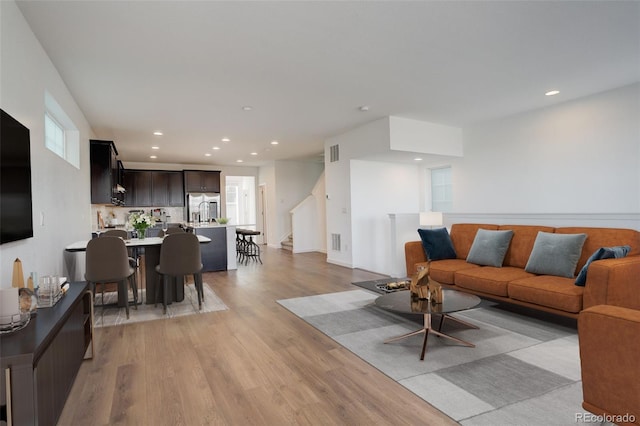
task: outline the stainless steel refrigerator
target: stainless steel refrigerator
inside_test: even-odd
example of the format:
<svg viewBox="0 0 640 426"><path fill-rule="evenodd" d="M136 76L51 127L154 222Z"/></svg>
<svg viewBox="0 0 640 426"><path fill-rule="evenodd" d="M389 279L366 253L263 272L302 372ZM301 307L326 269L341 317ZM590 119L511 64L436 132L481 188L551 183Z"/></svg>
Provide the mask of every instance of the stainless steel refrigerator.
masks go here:
<svg viewBox="0 0 640 426"><path fill-rule="evenodd" d="M187 220L194 223L198 222L202 223L207 222L213 222L213 220L220 217L220 193L187 193Z"/></svg>

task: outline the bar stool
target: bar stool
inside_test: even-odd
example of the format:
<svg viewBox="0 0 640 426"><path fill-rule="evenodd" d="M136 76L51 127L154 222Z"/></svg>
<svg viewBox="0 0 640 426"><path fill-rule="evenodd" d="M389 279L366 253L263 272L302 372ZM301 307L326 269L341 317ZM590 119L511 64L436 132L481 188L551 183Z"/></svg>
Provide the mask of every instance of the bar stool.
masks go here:
<svg viewBox="0 0 640 426"><path fill-rule="evenodd" d="M135 269L131 266L124 240L118 237L110 236L103 236L89 241L86 250L85 279L95 287L101 283L103 287L103 294L105 284L116 282L118 285L118 298L124 300L124 304L126 309L126 316L129 320L129 308L127 280L133 292L134 306L136 310L138 300L137 283L135 277ZM104 296L101 301L104 308Z"/></svg>
<svg viewBox="0 0 640 426"><path fill-rule="evenodd" d="M160 254L160 263L156 267L156 271L160 276L161 281L163 285L163 313L166 314L170 281L174 278L180 282L184 283L184 277L188 275L193 275L198 299L199 309L202 310L202 302L204 298L202 278L202 270L203 266L201 258L200 243L197 236L192 233L182 232L184 233L175 233L167 235L162 242ZM157 306L159 295L159 284L156 290L156 296L155 305Z"/></svg>
<svg viewBox="0 0 640 426"><path fill-rule="evenodd" d="M260 247L253 240L253 236L260 235L260 232L258 231L243 229L236 230L237 236L238 232L242 238L240 242L240 248L237 252L241 254L240 263L244 261L247 266L249 259L257 259L261 264L263 263L260 256Z"/></svg>

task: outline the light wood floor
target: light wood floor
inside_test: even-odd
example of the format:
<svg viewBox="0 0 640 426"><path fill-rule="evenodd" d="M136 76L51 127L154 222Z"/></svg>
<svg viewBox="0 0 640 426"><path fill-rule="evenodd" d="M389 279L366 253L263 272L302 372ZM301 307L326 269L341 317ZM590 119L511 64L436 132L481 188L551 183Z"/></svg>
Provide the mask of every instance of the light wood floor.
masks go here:
<svg viewBox="0 0 640 426"><path fill-rule="evenodd" d="M357 289L349 283L379 277L371 273L327 264L325 255L320 253L296 254L263 246L263 265L252 263L235 271L208 273L203 278L230 309L225 311L97 329L95 333L95 358L83 363L59 421L59 425L203 425L207 424L246 425L401 425L457 424L451 419L276 303L280 299Z"/></svg>

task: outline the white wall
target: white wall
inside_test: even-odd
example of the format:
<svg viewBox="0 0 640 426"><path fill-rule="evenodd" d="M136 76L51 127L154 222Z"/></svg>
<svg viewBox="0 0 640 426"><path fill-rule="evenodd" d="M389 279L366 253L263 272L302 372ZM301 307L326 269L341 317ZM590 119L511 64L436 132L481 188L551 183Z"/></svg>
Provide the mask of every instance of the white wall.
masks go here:
<svg viewBox="0 0 640 426"><path fill-rule="evenodd" d="M463 150L462 129L433 123L416 120L397 117L389 117L390 127L390 148L394 150L430 154L444 155L449 156L463 156Z"/></svg>
<svg viewBox="0 0 640 426"><path fill-rule="evenodd" d="M322 174L324 167L322 163L302 161L275 161L275 204L269 207L274 210L276 217L275 229L270 230L269 241L270 245L272 240L279 247L281 241L288 237L292 230L290 211L300 202L310 195L318 179Z"/></svg>
<svg viewBox="0 0 640 426"><path fill-rule="evenodd" d="M389 213L410 213L419 211L419 201L418 197L420 172L418 166L409 166L404 164L351 160L351 211L353 255L353 267L389 275L394 267L391 263L391 251L396 249L390 246L390 224Z"/></svg>
<svg viewBox="0 0 640 426"><path fill-rule="evenodd" d="M552 107L518 115L464 129L464 158L453 160L453 211L459 213L640 213L640 83L568 102Z"/></svg>
<svg viewBox="0 0 640 426"><path fill-rule="evenodd" d="M65 246L75 241L89 238L91 229L90 201L89 140L93 135L91 128L56 70L13 1L1 1L0 6L0 94L0 107L30 129L32 179L34 238L0 245L0 287L10 287L14 260L20 257L25 275L33 271L37 272L40 276L53 273L63 275L64 271L63 251ZM49 92L70 118L80 132L80 170L74 167L44 147L44 134L45 92ZM40 220L41 214L45 218L42 226Z"/></svg>

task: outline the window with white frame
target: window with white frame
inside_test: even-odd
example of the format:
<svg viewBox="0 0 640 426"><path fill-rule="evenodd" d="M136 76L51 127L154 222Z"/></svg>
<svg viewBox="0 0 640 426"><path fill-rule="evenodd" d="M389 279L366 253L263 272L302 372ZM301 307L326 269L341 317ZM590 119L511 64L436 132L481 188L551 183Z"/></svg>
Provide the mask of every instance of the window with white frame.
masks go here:
<svg viewBox="0 0 640 426"><path fill-rule="evenodd" d="M450 212L452 209L452 170L450 166L439 168L431 169L431 189L432 211L437 212Z"/></svg>
<svg viewBox="0 0 640 426"><path fill-rule="evenodd" d="M65 132L61 125L47 112L45 115L45 144L47 148L63 158L65 158Z"/></svg>
<svg viewBox="0 0 640 426"><path fill-rule="evenodd" d="M45 146L50 150L77 168L80 166L80 155L79 132L73 122L50 94L45 91L45 105L44 126Z"/></svg>

